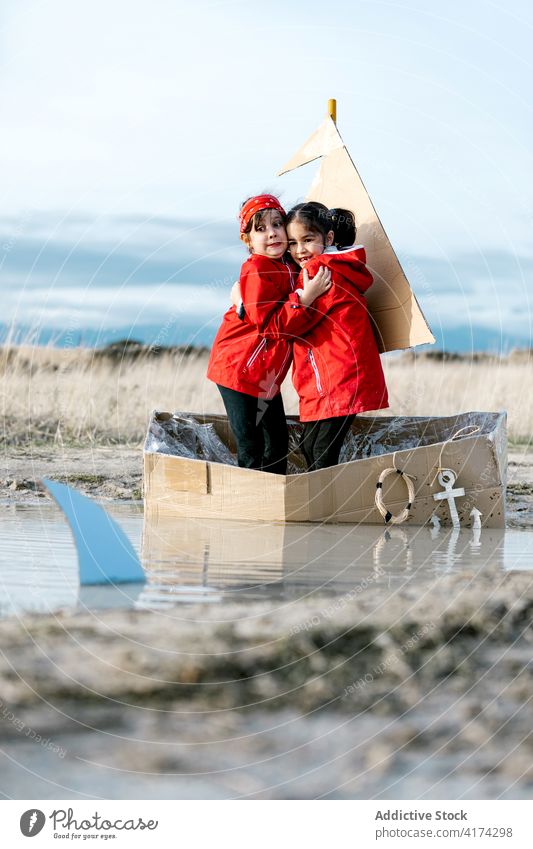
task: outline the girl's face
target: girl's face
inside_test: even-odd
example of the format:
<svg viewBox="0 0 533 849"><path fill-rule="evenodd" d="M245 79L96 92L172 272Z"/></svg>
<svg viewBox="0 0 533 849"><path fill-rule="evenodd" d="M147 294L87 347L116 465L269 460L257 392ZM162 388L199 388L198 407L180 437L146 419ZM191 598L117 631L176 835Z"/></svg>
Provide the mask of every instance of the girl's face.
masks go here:
<svg viewBox="0 0 533 849"><path fill-rule="evenodd" d="M261 255L275 259L279 259L283 256L287 249L287 236L284 223L279 211L270 209L263 212L261 221L257 227L253 227L249 233L242 234L241 238L245 242L252 253Z"/></svg>
<svg viewBox="0 0 533 849"><path fill-rule="evenodd" d="M309 229L308 225L296 219L287 226L288 245L291 256L300 267L304 268L307 263L311 258L324 252L326 246L332 245L334 235L333 231L329 231L325 243L322 234Z"/></svg>

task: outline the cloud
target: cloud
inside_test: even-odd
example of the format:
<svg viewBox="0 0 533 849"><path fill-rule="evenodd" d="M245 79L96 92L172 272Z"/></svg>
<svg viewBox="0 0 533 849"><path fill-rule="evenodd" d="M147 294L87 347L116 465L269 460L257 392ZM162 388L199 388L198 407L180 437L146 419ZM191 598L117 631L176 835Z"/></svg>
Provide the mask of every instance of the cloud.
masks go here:
<svg viewBox="0 0 533 849"><path fill-rule="evenodd" d="M0 217L0 278L4 322L58 328L69 326L74 319L87 328L111 328L134 322L152 325L163 323L170 310L190 328L194 322L212 322L211 339L229 300L229 291L246 253L237 238L235 222L198 220L192 217L146 216L139 215L101 216L80 213L70 217L56 212ZM533 257L494 250L463 252L447 256L433 256L406 252L400 253L400 260L432 328L463 328L467 321L471 326L522 338L531 337L529 293L533 276Z"/></svg>
<svg viewBox="0 0 533 849"><path fill-rule="evenodd" d="M135 323L152 324L163 323L173 316L176 324L183 320L189 325L194 317L201 323L212 318L220 318L229 305L228 288L203 287L200 298L198 286L191 284L162 284L142 287L115 289L100 287L83 288L74 286L67 289L8 291L3 296L3 323L30 326L44 326L63 330L70 326L92 329L107 328Z"/></svg>
<svg viewBox="0 0 533 849"><path fill-rule="evenodd" d="M228 287L235 278L246 255L236 236L236 227L220 221L203 222L191 219L150 218L143 216L75 216L41 215L0 219L0 285L36 288L68 287L82 283L88 286L145 285L162 281L193 282L211 285L217 281L225 280Z"/></svg>
<svg viewBox="0 0 533 849"><path fill-rule="evenodd" d="M88 4L57 0L52 3L8 0L2 4L2 68L0 153L3 165L2 203L5 210L43 206L174 213L178 210L211 215L236 210L239 200L269 182L276 191L288 185L287 180L272 182L277 169L319 123L329 92L338 93L340 129L382 218L394 233L393 243L420 245L437 235L453 244L492 240L495 233L527 245L531 224L530 159L531 113L529 108L530 10L523 2L519 15L499 4L448 4L445 15L432 4L338 2L325 23L318 0L307 3L308 19L302 20L301 6L274 0L266 17L260 4L234 2L182 3L160 0L153 10L146 3L96 0ZM275 115L257 95L257 62L265 54L276 73ZM305 87L291 71L290 58L303 37L306 57L320 56L320 61L305 61ZM302 170L291 176L298 180L297 197L307 190L312 174Z"/></svg>

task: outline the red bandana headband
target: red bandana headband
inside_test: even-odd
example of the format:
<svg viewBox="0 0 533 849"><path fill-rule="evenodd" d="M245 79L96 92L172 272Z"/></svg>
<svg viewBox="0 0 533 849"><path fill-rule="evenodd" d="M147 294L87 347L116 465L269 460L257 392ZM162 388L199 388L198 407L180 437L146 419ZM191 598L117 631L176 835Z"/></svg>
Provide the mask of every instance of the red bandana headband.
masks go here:
<svg viewBox="0 0 533 849"><path fill-rule="evenodd" d="M278 199L272 195L268 194L264 194L251 198L245 202L239 213L240 229L240 234L244 233L251 219L256 213L265 209L273 209L279 211L284 218L286 214Z"/></svg>

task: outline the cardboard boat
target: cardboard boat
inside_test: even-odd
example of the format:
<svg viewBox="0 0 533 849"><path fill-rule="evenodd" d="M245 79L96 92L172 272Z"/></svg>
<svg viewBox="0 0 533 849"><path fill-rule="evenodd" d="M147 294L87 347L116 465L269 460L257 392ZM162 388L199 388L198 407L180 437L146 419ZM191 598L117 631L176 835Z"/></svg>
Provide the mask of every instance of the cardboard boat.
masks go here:
<svg viewBox="0 0 533 849"><path fill-rule="evenodd" d="M435 515L443 526L451 526L449 502L433 498L444 489L439 480L439 472L444 469L451 470L456 478L455 487L465 492L454 499L460 525L466 527L473 525L478 510L482 527L505 528L505 498L507 462L506 413L469 412L449 417L373 417L357 416L345 441L339 466L307 473L298 445L301 426L296 418L287 418L290 438L289 474L282 476L235 466L235 443L225 416L182 413L154 412L151 418L144 448L144 484L145 516L153 523L165 517L245 520L272 522L306 522L387 524L376 504L376 490L381 474L388 469L404 472L412 482L414 494L405 525L424 525ZM405 475L389 474L383 482L380 493L388 511L395 517L405 509L408 499Z"/></svg>

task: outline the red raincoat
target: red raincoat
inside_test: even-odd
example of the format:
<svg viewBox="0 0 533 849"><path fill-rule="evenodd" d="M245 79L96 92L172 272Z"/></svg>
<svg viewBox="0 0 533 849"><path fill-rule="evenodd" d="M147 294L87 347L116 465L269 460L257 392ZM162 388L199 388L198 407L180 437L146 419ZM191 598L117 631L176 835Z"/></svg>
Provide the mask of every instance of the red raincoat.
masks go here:
<svg viewBox="0 0 533 849"><path fill-rule="evenodd" d="M253 254L243 264L240 276L241 297L245 308L245 317L241 320L233 306L226 312L212 347L207 374L209 379L220 385L256 397L271 399L277 395L290 366L293 337L315 319L310 310L300 305L298 296L294 291L296 287L296 272L287 262Z"/></svg>
<svg viewBox="0 0 533 849"><path fill-rule="evenodd" d="M316 314L314 326L306 331L304 336L293 341L293 382L300 399L300 420L314 421L388 407L388 396L381 362L364 295L372 282L372 276L365 265L366 255L363 247L358 246L341 251L331 249L309 261L306 268L310 278L316 274L320 266L328 266L332 274L332 287L304 312Z"/></svg>

